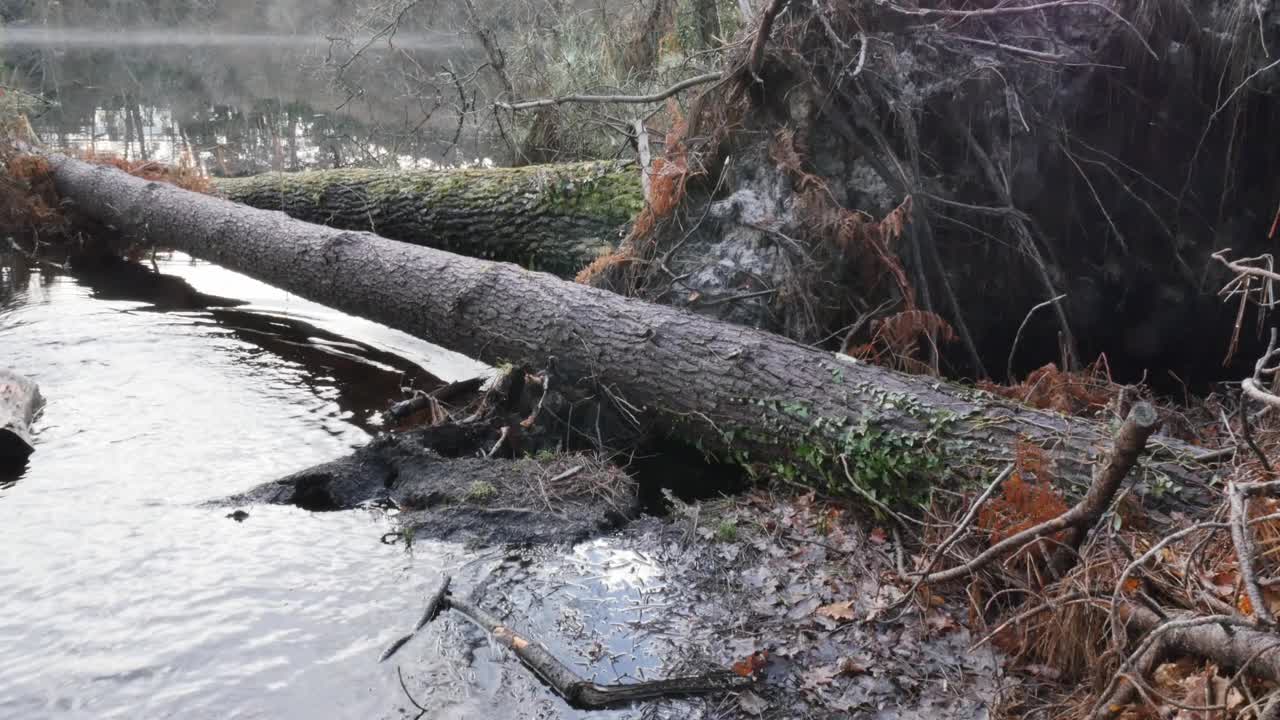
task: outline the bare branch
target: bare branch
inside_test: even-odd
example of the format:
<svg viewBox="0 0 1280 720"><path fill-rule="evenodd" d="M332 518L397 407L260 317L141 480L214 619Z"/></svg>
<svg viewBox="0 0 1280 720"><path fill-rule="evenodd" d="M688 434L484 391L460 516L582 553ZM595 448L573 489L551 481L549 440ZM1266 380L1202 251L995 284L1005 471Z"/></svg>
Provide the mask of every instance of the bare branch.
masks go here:
<svg viewBox="0 0 1280 720"><path fill-rule="evenodd" d="M631 104L656 103L664 100L691 87L724 79L719 71L700 75L681 81L661 91L648 95L592 95L578 94L521 101L512 103L496 102L496 107L512 111L519 111L570 103L589 104L606 104L610 103Z"/></svg>
<svg viewBox="0 0 1280 720"><path fill-rule="evenodd" d="M1042 61L1060 63L1069 61L1066 56L1057 54L1033 50L1017 46L960 35L954 35L953 38L960 41L994 48L1027 56Z"/></svg>
<svg viewBox="0 0 1280 720"><path fill-rule="evenodd" d="M763 62L764 48L771 33L774 20L789 0L773 0L762 14L759 27L754 37L749 53L748 69L752 78L761 83L759 72Z"/></svg>
<svg viewBox="0 0 1280 720"><path fill-rule="evenodd" d="M1263 625L1275 625L1275 618L1267 604L1253 569L1253 552L1252 531L1245 526L1248 514L1247 500L1243 491L1236 483L1228 483L1227 493L1229 501L1231 533L1237 556L1237 561L1241 579L1252 607L1254 617Z"/></svg>
<svg viewBox="0 0 1280 720"><path fill-rule="evenodd" d="M1046 301L1040 303L1031 308L1025 316L1016 333L1010 351L1007 362L1007 381L1012 382L1014 377L1013 368L1013 362L1017 347L1023 332L1034 313L1041 309L1054 304L1060 301L1066 297L1066 293L1062 293Z"/></svg>
<svg viewBox="0 0 1280 720"><path fill-rule="evenodd" d="M1054 559L1054 568L1061 572L1089 529L1095 524L1111 503L1120 484L1135 464L1138 457L1145 448L1146 441L1159 425L1159 418L1154 408L1147 403L1138 403L1134 408L1117 434L1112 452L1092 484L1085 498L1062 514L1019 532L995 544L968 562L946 570L924 576L923 581L927 583L945 582L969 575L995 560L1005 557L1039 539L1068 529L1067 538Z"/></svg>
<svg viewBox="0 0 1280 720"><path fill-rule="evenodd" d="M908 8L892 4L886 5L890 9L901 14L919 17L956 17L961 18L994 16L1033 12L1056 8L1087 6L1097 6L1102 5L1096 0L1055 0L1051 2L1037 3L1032 5L1006 6L973 10L958 10L946 8Z"/></svg>

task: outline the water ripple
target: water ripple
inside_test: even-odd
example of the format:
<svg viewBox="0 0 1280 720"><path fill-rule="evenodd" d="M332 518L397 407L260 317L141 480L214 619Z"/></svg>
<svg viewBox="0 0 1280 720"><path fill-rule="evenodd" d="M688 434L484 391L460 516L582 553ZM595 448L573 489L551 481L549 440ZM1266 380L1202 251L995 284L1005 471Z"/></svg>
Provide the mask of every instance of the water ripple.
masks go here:
<svg viewBox="0 0 1280 720"><path fill-rule="evenodd" d="M253 507L243 524L225 519L226 510L199 504L341 454L366 439L403 374L426 376L425 367L451 380L478 371L477 366L392 331L315 306L209 265L180 260L162 263L162 271L198 276L200 291L227 294L247 289L251 307L163 313L127 290L62 276L2 274L0 285L0 363L36 378L49 402L35 429L38 452L15 482L0 483L0 526L5 530L0 572L4 601L0 624L0 718L394 717L401 701L395 674L374 661L404 620L405 594L425 587L438 573L432 558L452 551L406 553L377 542L386 520L366 512L312 514L288 507Z"/></svg>

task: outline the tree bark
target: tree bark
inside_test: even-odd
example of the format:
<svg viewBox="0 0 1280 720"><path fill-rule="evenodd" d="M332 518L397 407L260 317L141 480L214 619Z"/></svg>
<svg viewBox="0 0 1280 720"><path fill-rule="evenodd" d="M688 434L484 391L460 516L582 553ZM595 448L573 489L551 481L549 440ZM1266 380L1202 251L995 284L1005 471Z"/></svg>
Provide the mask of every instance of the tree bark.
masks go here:
<svg viewBox="0 0 1280 720"><path fill-rule="evenodd" d="M330 229L293 220L281 213L255 209L60 156L50 156L56 187L80 212L133 236L182 250L329 306L383 323L492 364L508 362L554 367L559 390L594 393L643 431L673 437L756 472L812 484L836 493L874 494L881 501L921 500L920 489L950 471L983 470L1008 462L1020 437L1046 448L1065 487L1087 488L1091 462L1110 445L1109 433L1102 424L1038 411L928 377L910 376L809 347L772 334L633 299L516 267L389 240L369 233ZM1197 448L1156 436L1148 448L1151 457L1135 471L1138 496L1158 474L1186 488L1185 504L1204 507L1214 502L1194 468Z"/></svg>
<svg viewBox="0 0 1280 720"><path fill-rule="evenodd" d="M0 461L27 458L34 450L30 433L30 424L42 400L38 387L34 381L7 370L0 369Z"/></svg>
<svg viewBox="0 0 1280 720"><path fill-rule="evenodd" d="M228 199L262 209L282 210L294 218L348 230L367 230L394 239L470 256L511 262L569 277L617 245L623 230L644 206L639 173L632 163L591 162L538 167L417 171L350 169L281 174L272 173L246 178L215 179L215 187Z"/></svg>

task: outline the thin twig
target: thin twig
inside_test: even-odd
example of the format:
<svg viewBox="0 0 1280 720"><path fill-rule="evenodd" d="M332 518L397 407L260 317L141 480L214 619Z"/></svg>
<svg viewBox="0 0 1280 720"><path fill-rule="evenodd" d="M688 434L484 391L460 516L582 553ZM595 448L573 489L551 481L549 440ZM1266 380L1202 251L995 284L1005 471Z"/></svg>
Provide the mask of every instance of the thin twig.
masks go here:
<svg viewBox="0 0 1280 720"><path fill-rule="evenodd" d="M904 594L902 602L907 601L915 592L928 576L937 563L961 537L977 515L980 509L996 490L1012 473L1016 464L1010 463L1002 470L974 502L960 522L949 536L938 547L937 551L932 553L928 562L910 588Z"/></svg>
<svg viewBox="0 0 1280 720"><path fill-rule="evenodd" d="M1040 303L1032 307L1025 316L1016 333L1010 351L1007 362L1007 373L1006 377L1009 382L1013 382L1014 377L1013 368L1013 363L1016 350L1023 332L1034 313L1041 309L1058 302L1066 297L1067 293L1062 293L1046 301Z"/></svg>
<svg viewBox="0 0 1280 720"><path fill-rule="evenodd" d="M587 104L603 104L607 103L638 104L660 102L690 87L724 79L721 72L713 72L700 75L681 81L661 91L647 95L595 95L577 94L521 101L512 103L496 102L494 106L511 111L519 111L570 103Z"/></svg>
<svg viewBox="0 0 1280 720"><path fill-rule="evenodd" d="M497 440L488 452L486 453L485 458L493 458L505 443L508 437L510 430L510 426L503 426L501 429L500 434Z"/></svg>
<svg viewBox="0 0 1280 720"><path fill-rule="evenodd" d="M405 695L414 706L421 711L415 716L415 720L419 719L428 712L428 709L420 704L412 695L408 690L403 677L402 671L400 666L397 666L397 672L401 688Z"/></svg>
<svg viewBox="0 0 1280 720"><path fill-rule="evenodd" d="M1227 494L1230 506L1230 519L1231 533L1237 556L1237 562L1240 578L1252 606L1253 614L1259 623L1270 626L1275 624L1275 617L1268 606L1253 570L1253 533L1245 525L1248 514L1248 501L1244 493L1236 483L1228 483Z"/></svg>

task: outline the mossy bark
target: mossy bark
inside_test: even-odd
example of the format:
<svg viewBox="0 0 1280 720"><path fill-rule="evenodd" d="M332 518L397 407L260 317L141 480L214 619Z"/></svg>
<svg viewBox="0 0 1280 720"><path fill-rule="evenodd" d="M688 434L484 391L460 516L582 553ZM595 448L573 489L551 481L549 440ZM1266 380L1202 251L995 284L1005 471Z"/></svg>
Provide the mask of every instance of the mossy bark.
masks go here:
<svg viewBox="0 0 1280 720"><path fill-rule="evenodd" d="M261 209L282 210L294 218L342 229L371 231L389 238L474 257L517 263L527 268L569 277L615 246L644 203L639 174L634 164L622 162L590 162L514 168L410 171L347 169L268 174L215 180L215 188L228 199Z"/></svg>

